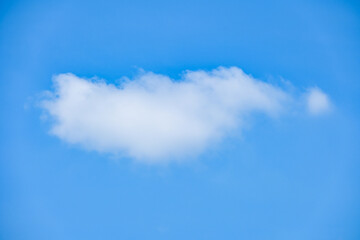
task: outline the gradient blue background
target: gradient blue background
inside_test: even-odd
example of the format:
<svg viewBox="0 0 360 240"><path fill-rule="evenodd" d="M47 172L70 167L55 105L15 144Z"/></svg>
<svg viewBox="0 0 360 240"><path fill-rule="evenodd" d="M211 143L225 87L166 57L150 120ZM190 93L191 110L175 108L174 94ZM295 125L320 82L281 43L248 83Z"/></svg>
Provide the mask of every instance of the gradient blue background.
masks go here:
<svg viewBox="0 0 360 240"><path fill-rule="evenodd" d="M5 1L0 6L0 239L183 239L336 240L360 240L360 6L356 1L169 1L69 1ZM138 67L177 78L183 70L211 69L220 66L239 66L257 78L267 81L280 82L282 78L290 81L299 92L316 85L328 93L336 108L331 115L311 117L305 114L291 115L275 120L256 116L242 136L225 139L222 144L205 152L195 162L162 166L135 165L130 159L114 159L110 156L86 151L69 145L48 134L49 123L40 120L41 110L35 106L40 92L51 89L52 74L70 72L83 77L99 76L113 82L123 76L135 76Z"/></svg>

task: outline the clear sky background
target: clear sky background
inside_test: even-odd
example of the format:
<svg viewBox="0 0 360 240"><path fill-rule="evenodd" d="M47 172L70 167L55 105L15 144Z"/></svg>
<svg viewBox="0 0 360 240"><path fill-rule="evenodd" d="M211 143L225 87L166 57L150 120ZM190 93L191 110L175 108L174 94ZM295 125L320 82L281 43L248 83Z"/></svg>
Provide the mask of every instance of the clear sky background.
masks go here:
<svg viewBox="0 0 360 240"><path fill-rule="evenodd" d="M0 6L0 239L217 239L360 240L360 6L356 1L177 1L69 1L5 1ZM300 113L286 115L275 119L262 116L253 116L248 127L239 135L233 134L188 162L159 165L136 163L129 157L115 157L110 154L88 151L64 142L49 134L50 123L41 119L42 111L37 105L39 94L51 88L53 74L69 73L88 78L97 76L113 83L124 76L134 77L140 68L178 79L184 70L210 70L219 66L236 66L260 80L273 83L288 81L301 93L310 87L318 87L328 94L334 106L331 113L315 117Z"/></svg>

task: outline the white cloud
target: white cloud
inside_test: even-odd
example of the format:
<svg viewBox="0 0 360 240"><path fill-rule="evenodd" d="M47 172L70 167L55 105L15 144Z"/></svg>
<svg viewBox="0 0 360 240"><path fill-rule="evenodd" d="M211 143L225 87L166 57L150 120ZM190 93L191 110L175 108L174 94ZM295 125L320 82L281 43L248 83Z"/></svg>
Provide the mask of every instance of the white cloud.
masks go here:
<svg viewBox="0 0 360 240"><path fill-rule="evenodd" d="M318 115L326 113L330 111L331 109L331 104L328 96L322 91L318 88L314 87L316 88L311 88L309 89L307 94L306 95L307 108L309 113L313 115Z"/></svg>
<svg viewBox="0 0 360 240"><path fill-rule="evenodd" d="M259 112L272 116L278 114L289 102L291 98L286 92L277 87L255 79L236 67L226 68L221 67L211 71L189 71L184 74L182 80L175 81L166 76L147 72L132 80L123 81L120 85L107 84L103 81L80 78L72 74L61 74L54 77L54 90L47 99L42 101L42 106L47 114L54 120L50 132L63 140L73 144L77 144L92 150L117 154L124 154L140 161L151 163L185 159L187 156L201 152L213 142L219 140L233 130L241 129L245 116L254 112ZM311 111L317 112L324 108L324 101L322 92L310 93Z"/></svg>

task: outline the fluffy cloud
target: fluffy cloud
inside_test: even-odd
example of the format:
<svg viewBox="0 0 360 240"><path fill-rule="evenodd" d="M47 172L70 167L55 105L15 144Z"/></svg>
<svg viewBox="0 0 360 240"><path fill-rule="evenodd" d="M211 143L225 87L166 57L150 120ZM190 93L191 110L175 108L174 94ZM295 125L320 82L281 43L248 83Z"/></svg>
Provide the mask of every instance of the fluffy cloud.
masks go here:
<svg viewBox="0 0 360 240"><path fill-rule="evenodd" d="M80 78L72 74L61 74L54 77L54 91L50 93L48 98L42 101L42 106L53 121L50 132L66 142L80 145L88 149L117 154L124 154L140 161L152 163L183 159L187 156L201 152L213 142L219 140L234 129L241 129L245 116L255 112L263 113L272 116L282 111L291 98L285 91L277 87L255 79L236 67L226 68L221 67L211 71L189 71L184 74L181 80L176 81L166 76L155 74L150 72L142 74L135 79L123 81L118 85L108 84L103 81ZM312 111L317 112L324 108L323 94L316 92L310 94L309 101Z"/></svg>
<svg viewBox="0 0 360 240"><path fill-rule="evenodd" d="M330 101L328 96L318 88L310 88L308 91L306 99L308 112L313 115L318 115L326 113L330 111L331 110L331 106Z"/></svg>

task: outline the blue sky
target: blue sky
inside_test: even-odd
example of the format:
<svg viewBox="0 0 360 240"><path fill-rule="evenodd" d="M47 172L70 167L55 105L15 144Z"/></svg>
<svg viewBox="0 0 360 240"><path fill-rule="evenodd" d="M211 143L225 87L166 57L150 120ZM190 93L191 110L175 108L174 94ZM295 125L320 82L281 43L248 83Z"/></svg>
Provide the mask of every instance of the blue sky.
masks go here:
<svg viewBox="0 0 360 240"><path fill-rule="evenodd" d="M360 238L360 127L360 5L352 1L107 1L2 1L0 8L0 109L1 113L0 158L0 239L293 239L315 239L354 240ZM205 99L210 99L184 70L207 73L204 82L219 65L227 75L232 66L243 70L254 86L263 83L292 99L283 112L272 117L275 108L259 103L257 112L222 111L229 104L215 108L209 103L201 116L219 111L238 123L238 112L246 115L244 127L231 127L222 121L210 126L205 135L219 131L224 135L214 141L203 138L191 145L202 146L201 151L191 154L190 161L173 161L165 153L161 163L146 160L149 154L138 141L127 144L123 137L125 153L115 153L107 148L103 141L89 141L83 136L97 136L104 131L96 125L81 130L74 140L69 135L74 129L65 124L58 123L66 132L49 133L56 125L51 118L64 117L61 112L50 112L54 109L41 107L45 90L55 92L52 77L61 76L71 80L75 76L92 88L112 91L109 84L124 82L124 76L137 84L139 73L152 83L159 79L160 74L170 79L166 92L183 79L190 81L193 90ZM323 114L312 114L305 108L310 89L319 89L331 100L331 110ZM258 90L268 99L283 106L277 95ZM104 80L101 89L98 82L86 80L95 76ZM64 96L60 95L52 102L59 107ZM95 106L103 109L102 97L97 97ZM152 126L157 120L144 116L145 122ZM181 153L194 150L184 144ZM183 145L175 139L172 150ZM211 91L216 92L219 86L216 80ZM141 92L144 86L140 82L135 89ZM144 137L131 130L129 136ZM183 96L181 90L174 90L175 96ZM93 135L88 132L94 128L100 130ZM160 80L155 92L164 86ZM90 123L79 119L79 126ZM116 96L123 93L117 88ZM58 75L69 72L74 75ZM105 143L109 136L104 134Z"/></svg>

